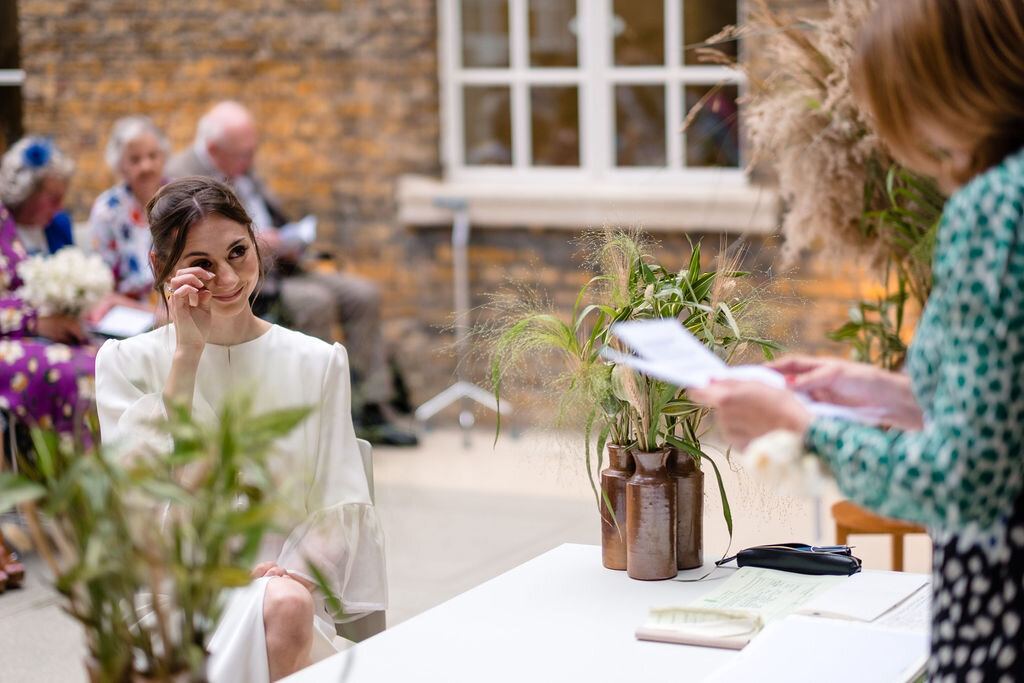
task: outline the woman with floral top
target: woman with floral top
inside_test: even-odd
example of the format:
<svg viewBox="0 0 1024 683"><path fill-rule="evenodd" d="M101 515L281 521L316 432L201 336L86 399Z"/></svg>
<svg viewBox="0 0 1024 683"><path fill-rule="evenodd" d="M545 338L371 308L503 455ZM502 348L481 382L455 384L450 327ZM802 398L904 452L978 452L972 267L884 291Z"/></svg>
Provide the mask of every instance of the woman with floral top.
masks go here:
<svg viewBox="0 0 1024 683"><path fill-rule="evenodd" d="M164 165L170 150L168 141L147 116L129 116L116 120L106 150L106 160L111 169L122 178L121 182L99 195L91 209L90 224L95 248L114 273L117 292L141 303L150 304L153 291L153 274L149 262L151 238L144 208L150 199L165 182Z"/></svg>
<svg viewBox="0 0 1024 683"><path fill-rule="evenodd" d="M905 0L881 3L862 33L851 75L855 93L872 112L880 135L905 164L936 177L946 190L955 190L946 206L935 244L932 290L908 354L907 374L886 372L861 364L831 359L786 358L774 366L788 377L790 388L833 403L883 408L887 430L829 418L812 418L792 392L749 383L719 382L690 396L717 408L717 417L725 434L740 446L770 430L785 429L804 435L804 446L830 467L843 494L880 514L926 524L933 538L932 624L929 681L1016 681L1024 667L1024 319L1024 55L1024 4L1018 0Z"/></svg>
<svg viewBox="0 0 1024 683"><path fill-rule="evenodd" d="M77 420L85 413L93 393L95 348L83 346L87 336L79 319L63 315L41 315L16 294L22 283L16 266L29 255L24 241L44 232L36 226L49 224L60 207L73 167L72 162L45 137L26 137L11 147L0 160L0 410L25 422L66 435L73 434Z"/></svg>

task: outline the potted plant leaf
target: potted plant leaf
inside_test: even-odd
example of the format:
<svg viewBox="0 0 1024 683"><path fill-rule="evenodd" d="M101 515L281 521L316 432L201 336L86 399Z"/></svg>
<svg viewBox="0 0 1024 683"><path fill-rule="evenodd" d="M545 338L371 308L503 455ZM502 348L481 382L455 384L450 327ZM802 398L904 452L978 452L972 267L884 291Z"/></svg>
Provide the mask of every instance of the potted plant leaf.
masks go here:
<svg viewBox="0 0 1024 683"><path fill-rule="evenodd" d="M91 681L118 682L129 680L204 680L208 643L220 616L223 590L249 583L251 567L263 533L270 529L276 508L266 457L273 442L294 428L310 411L304 408L253 416L249 399L240 396L228 401L216 425L199 425L185 408L172 410L170 418L153 426L174 444L167 453L107 448L85 448L59 441L53 433L32 429L33 457L19 457L20 474L0 473L0 509L27 502L27 518L34 542L54 574L54 586L64 599L64 608L84 627L89 654L86 664Z"/></svg>
<svg viewBox="0 0 1024 683"><path fill-rule="evenodd" d="M545 385L559 397L559 426L581 425L584 435L585 464L602 516L605 566L617 569L627 569L628 546L625 481L630 477L630 466L620 454L657 453L663 450L666 461L671 447L686 455L679 468L681 475L700 480L700 466L707 454L701 447L703 408L689 402L679 389L606 362L600 355L604 345L616 344L609 331L614 322L665 317L677 318L719 355L728 361L744 344L758 344L769 358L775 343L743 332L737 320L749 302L731 292L735 279L747 275L728 265L709 272L702 271L700 245L693 246L687 267L677 274L650 262L649 244L638 234L616 231L601 233L593 264L598 272L581 290L567 324L553 310L525 308L520 316L509 315L496 338L491 368L492 384L496 392L519 360L547 350L562 358L564 372ZM602 467L604 450L608 446L612 467L603 473L600 491L595 482L591 445L595 445L597 471ZM720 474L715 466L726 521L731 537L732 519ZM662 557L657 571L635 570L631 575L667 574L666 563ZM703 492L688 487L687 500L701 501ZM675 546L676 519L671 520L673 542L657 543L658 547ZM687 529L693 529L692 515L687 518ZM673 552L672 576L677 563Z"/></svg>

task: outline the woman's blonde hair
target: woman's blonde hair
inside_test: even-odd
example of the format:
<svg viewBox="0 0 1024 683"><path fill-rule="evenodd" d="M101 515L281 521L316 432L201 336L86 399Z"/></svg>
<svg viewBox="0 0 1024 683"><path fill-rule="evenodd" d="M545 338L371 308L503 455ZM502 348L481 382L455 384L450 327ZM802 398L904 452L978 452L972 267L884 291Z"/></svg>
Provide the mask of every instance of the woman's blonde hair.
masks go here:
<svg viewBox="0 0 1024 683"><path fill-rule="evenodd" d="M945 184L960 185L1024 145L1024 2L1020 0L883 0L863 28L851 72L853 91L872 113L878 131L897 158L919 171L932 175ZM933 148L920 127L928 124L964 141L964 147L970 151L969 162L956 164L950 155Z"/></svg>

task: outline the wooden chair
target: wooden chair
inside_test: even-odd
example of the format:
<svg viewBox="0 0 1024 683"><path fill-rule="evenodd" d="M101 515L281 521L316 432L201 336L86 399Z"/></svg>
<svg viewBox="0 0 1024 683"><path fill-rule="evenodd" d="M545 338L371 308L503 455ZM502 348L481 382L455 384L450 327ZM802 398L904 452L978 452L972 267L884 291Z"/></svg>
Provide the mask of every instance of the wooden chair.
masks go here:
<svg viewBox="0 0 1024 683"><path fill-rule="evenodd" d="M903 538L905 534L916 533L927 533L925 527L917 524L881 517L874 514L849 501L840 501L832 506L831 512L836 524L836 542L840 545L846 545L849 534L888 534L892 536L892 570L903 571L904 551Z"/></svg>

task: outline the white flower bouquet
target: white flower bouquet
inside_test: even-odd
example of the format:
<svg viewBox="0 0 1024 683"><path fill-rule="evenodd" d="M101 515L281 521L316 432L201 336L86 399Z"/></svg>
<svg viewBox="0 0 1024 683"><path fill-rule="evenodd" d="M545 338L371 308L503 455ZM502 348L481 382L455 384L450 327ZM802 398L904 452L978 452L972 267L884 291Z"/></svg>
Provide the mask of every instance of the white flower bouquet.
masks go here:
<svg viewBox="0 0 1024 683"><path fill-rule="evenodd" d="M752 474L768 487L780 493L800 497L817 497L824 492L832 477L818 458L803 449L803 437L798 433L782 430L774 430L752 441L738 458L741 467Z"/></svg>
<svg viewBox="0 0 1024 683"><path fill-rule="evenodd" d="M59 314L77 316L96 305L113 290L113 274L98 254L90 254L74 247L66 247L51 255L39 255L28 258L18 264L16 270L23 283L16 294L43 315Z"/></svg>

